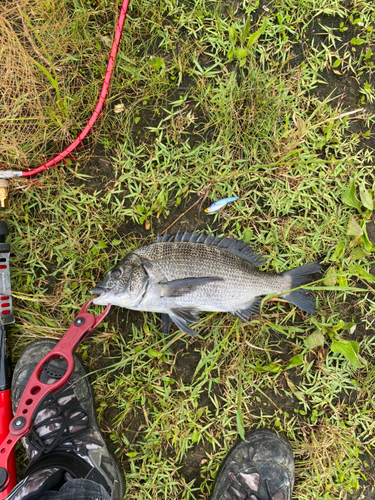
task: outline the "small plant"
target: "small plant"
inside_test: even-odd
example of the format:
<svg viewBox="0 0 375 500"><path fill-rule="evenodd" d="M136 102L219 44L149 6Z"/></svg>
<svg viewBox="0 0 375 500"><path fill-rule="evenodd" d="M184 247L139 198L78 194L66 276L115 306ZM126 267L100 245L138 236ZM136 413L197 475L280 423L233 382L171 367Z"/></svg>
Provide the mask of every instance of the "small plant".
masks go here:
<svg viewBox="0 0 375 500"><path fill-rule="evenodd" d="M345 333L352 334L356 330L356 326L353 322L347 323L341 320L335 325L331 326L327 323L321 323L314 319L313 322L318 327L316 331L309 335L304 341L305 346L310 350L315 348L324 346L326 336L328 336L331 340L330 348L332 352L342 354L351 364L354 368L361 368L367 364L365 359L359 354L359 345L356 341L344 339L339 333L341 331Z"/></svg>
<svg viewBox="0 0 375 500"><path fill-rule="evenodd" d="M361 104L365 104L367 102L372 104L375 100L375 92L373 87L369 82L365 82L364 87L358 91L364 96L361 99Z"/></svg>
<svg viewBox="0 0 375 500"><path fill-rule="evenodd" d="M247 56L252 46L257 43L260 37L265 31L267 27L267 19L264 19L262 24L260 28L248 37L250 29L251 22L251 18L248 17L243 28L237 32L236 26L232 25L228 30L231 47L228 53L228 60L235 58L239 61L239 66L241 67L245 65Z"/></svg>
<svg viewBox="0 0 375 500"><path fill-rule="evenodd" d="M359 213L359 218L351 216L348 225L347 234L353 237L349 245L350 248L361 247L363 251L362 253L357 251L351 254L353 260L362 254L364 256L368 255L375 250L375 246L369 239L366 227L368 223L374 223L370 221L374 206L374 196L373 191L366 188L364 182L361 183L359 187L359 200L358 198L354 178L351 177L349 187L344 193L342 197L343 203L356 209Z"/></svg>

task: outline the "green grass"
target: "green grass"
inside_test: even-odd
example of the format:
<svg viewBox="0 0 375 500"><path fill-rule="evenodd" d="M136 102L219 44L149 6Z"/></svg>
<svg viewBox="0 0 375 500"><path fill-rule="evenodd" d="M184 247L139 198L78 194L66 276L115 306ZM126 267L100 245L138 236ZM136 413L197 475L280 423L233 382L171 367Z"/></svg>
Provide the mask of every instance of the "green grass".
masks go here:
<svg viewBox="0 0 375 500"><path fill-rule="evenodd" d="M140 0L131 4L109 98L89 143L76 153L77 159L33 179L12 181L11 208L1 214L10 226L16 322L12 329L14 359L35 338L61 336L88 297L88 291L118 259L131 250L153 241L154 236L168 227L175 232L179 225L242 239L269 258L263 270L277 273L323 257L328 273L314 286L318 312L314 318L281 301L266 300L261 317L246 325L226 314L210 314L200 319L200 339L193 341L175 331L165 342L158 318L150 313L132 314L117 308L78 350L90 369L101 426L112 443L126 473L129 499L159 498L208 499L216 473L228 450L239 438L255 428L269 427L289 438L295 454L296 471L295 499L343 499L358 489L361 479L369 489L374 478L360 455L373 449L375 439L373 417L374 400L373 279L369 273L374 250L365 233L372 235L374 118L373 81L375 7L369 0L356 1L349 8L338 2L278 0L258 12L254 2ZM30 52L32 73L40 79L38 108L46 120L33 123L32 139L8 125L0 140L2 163L23 169L26 156L32 166L55 154L84 126L96 102L106 64L118 1L52 1L22 7L35 48ZM239 195L239 200L219 214L205 216L203 209L216 199ZM336 76L340 90L351 87L354 95L340 106L330 77ZM98 152L110 161L104 170L94 162ZM17 136L17 148L6 148ZM25 93L31 109L35 102Z"/></svg>

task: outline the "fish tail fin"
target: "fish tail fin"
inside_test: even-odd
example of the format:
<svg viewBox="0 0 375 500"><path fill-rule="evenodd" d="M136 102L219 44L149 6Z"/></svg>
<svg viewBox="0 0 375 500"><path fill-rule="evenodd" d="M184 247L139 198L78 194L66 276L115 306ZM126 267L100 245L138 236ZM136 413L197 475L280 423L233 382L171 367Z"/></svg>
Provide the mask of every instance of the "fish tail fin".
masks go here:
<svg viewBox="0 0 375 500"><path fill-rule="evenodd" d="M283 276L291 278L291 284L290 289L297 288L311 281L311 276L321 271L321 266L318 261L310 263L283 273ZM311 314L316 314L315 306L315 302L312 296L306 290L300 289L298 290L294 290L281 296L283 298L304 311Z"/></svg>

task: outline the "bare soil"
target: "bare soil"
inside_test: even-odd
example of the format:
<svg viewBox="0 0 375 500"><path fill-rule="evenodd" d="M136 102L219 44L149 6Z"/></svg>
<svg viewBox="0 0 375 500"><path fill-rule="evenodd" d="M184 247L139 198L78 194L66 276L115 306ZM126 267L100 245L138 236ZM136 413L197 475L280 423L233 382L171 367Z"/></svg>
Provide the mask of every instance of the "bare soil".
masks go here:
<svg viewBox="0 0 375 500"><path fill-rule="evenodd" d="M338 104L342 112L359 109L362 95L359 91L361 82L352 76L335 73L331 70L326 70L321 74L327 84L318 86L313 92L321 101L331 95L333 108ZM93 145L90 157L79 173L91 176L85 180L72 180L89 192L104 190L106 185L114 180L114 171L111 158L115 152L106 151L99 145ZM186 384L190 384L200 358L198 351L203 342L209 343L209 337L203 339L191 340L187 348L184 342L178 341L171 348L177 359L172 377L176 380L181 380ZM180 470L187 483L195 479L195 487L202 483L201 470L201 459L213 450L207 445L198 444L187 452L185 462ZM114 321L119 325L121 334L126 342L132 342L131 324L142 325L142 313L119 309L110 313L109 320ZM359 499L374 500L375 496L371 485L375 483L375 459L367 454L364 458L368 465L363 470L367 480L361 480L361 491L347 496L347 500L355 500ZM342 20L334 18L323 17L317 19L311 26L309 41L304 41L296 50L296 58L292 64L301 63L304 57L303 44L314 40L315 46L325 42L325 36L320 34L319 23L337 28ZM179 219L178 223L170 229L173 234L179 227L190 230L206 228L206 217L199 203L198 204ZM300 407L297 399L284 396L275 397L270 393L274 406L264 397L252 408L255 413L265 409L273 410L275 406L291 414ZM145 418L142 411L130 415L123 423L121 431L125 433L128 440L133 444L142 439L142 430L145 426ZM153 226L161 232L168 227L196 201L196 197L192 196L189 200L177 207L171 209L168 219L152 220ZM118 236L148 237L150 233L143 227L130 221L123 224L118 231ZM96 370L112 363L102 357L95 343L91 341L89 356L89 370ZM375 146L375 138L364 138L358 147L374 150ZM293 356L288 343L281 343L282 355L286 360ZM291 369L288 373L289 378L297 387L301 380L296 370ZM356 338L374 333L364 329L360 324L361 318L357 317L359 324L356 331ZM112 422L116 416L113 409L104 414L102 421ZM351 29L343 35L343 47L355 34ZM207 394L202 394L200 405L211 408ZM223 395L221 387L217 384L213 389L219 401ZM352 131L358 132L362 126L360 121L352 121ZM369 228L369 236L375 244L375 225ZM375 75L363 75L363 80L370 78L370 82L375 87ZM274 331L273 343L280 342L280 334ZM150 123L155 119L151 114L141 118ZM375 105L367 104L368 111L375 114ZM135 127L134 132L138 139L142 130ZM348 397L354 401L357 395L353 393ZM194 82L185 81L183 85L187 87ZM112 357L118 356L119 352L111 352ZM344 304L342 309L348 311L348 304ZM126 471L128 467L126 460L123 465ZM342 394L343 401L348 396Z"/></svg>

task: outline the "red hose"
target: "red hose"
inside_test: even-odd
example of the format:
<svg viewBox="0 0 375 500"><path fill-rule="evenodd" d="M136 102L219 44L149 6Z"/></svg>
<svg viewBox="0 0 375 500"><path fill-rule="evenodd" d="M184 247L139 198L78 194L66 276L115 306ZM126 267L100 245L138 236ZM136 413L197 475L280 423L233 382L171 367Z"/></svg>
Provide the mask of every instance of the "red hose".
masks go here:
<svg viewBox="0 0 375 500"><path fill-rule="evenodd" d="M29 177L37 174L57 164L69 155L84 139L92 128L98 117L104 104L109 86L118 49L127 12L127 10L130 0L123 0L117 26L116 31L111 50L105 76L99 99L95 108L86 126L72 144L71 144L62 152L58 154L55 158L32 170L20 172L17 172L17 176ZM0 172L0 179L3 175L1 174L7 174L7 171L3 172Z"/></svg>

